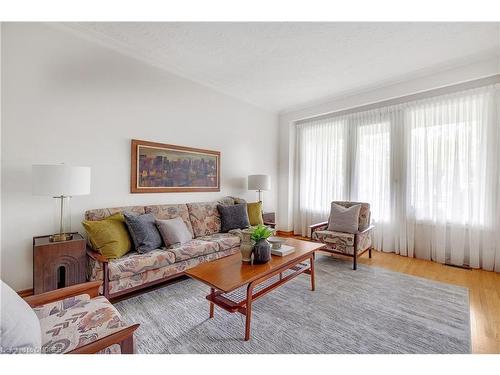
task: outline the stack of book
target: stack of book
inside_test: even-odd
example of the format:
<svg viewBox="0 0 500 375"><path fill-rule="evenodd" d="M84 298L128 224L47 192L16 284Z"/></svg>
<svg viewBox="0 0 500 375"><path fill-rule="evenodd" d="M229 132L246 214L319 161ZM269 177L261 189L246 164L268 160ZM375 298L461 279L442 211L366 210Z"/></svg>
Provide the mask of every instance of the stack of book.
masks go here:
<svg viewBox="0 0 500 375"><path fill-rule="evenodd" d="M279 256L285 256L290 254L294 252L295 251L294 247L286 245L282 245L279 249L271 249L271 253L274 255Z"/></svg>

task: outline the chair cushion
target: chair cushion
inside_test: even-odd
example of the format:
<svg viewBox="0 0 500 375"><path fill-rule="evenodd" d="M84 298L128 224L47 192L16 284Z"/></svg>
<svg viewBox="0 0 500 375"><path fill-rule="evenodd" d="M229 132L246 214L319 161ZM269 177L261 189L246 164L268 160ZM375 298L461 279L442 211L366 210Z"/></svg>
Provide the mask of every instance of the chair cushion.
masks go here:
<svg viewBox="0 0 500 375"><path fill-rule="evenodd" d="M358 231L359 223L359 213L362 205L355 205L348 208L342 206L332 202L331 205L331 210L329 220L328 230L331 231L351 233L355 233Z"/></svg>
<svg viewBox="0 0 500 375"><path fill-rule="evenodd" d="M143 254L135 252L131 252L119 259L113 260L109 262L109 280L116 280L142 273L146 271L163 267L175 263L175 255L171 252L164 249L156 249Z"/></svg>
<svg viewBox="0 0 500 375"><path fill-rule="evenodd" d="M237 204L232 206L218 205L217 207L220 213L221 217L221 232L227 232L231 230L238 229L248 228L250 225L247 210L246 204Z"/></svg>
<svg viewBox="0 0 500 375"><path fill-rule="evenodd" d="M118 213L101 220L95 221L89 220L81 222L87 233L89 241L94 249L95 250L109 259L114 259L119 258L131 250L131 240L122 213Z"/></svg>
<svg viewBox="0 0 500 375"><path fill-rule="evenodd" d="M137 215L133 213L125 212L124 215L126 224L128 228L133 241L135 250L140 253L144 253L159 248L164 244L155 223L155 218L153 214L149 214Z"/></svg>
<svg viewBox="0 0 500 375"><path fill-rule="evenodd" d="M0 318L0 331L1 335L0 340L0 353L36 353L40 350L42 341L41 336L41 327L38 318L32 308L12 289L6 284L0 280L1 287L0 292Z"/></svg>
<svg viewBox="0 0 500 375"><path fill-rule="evenodd" d="M260 202L248 203L247 204L247 211L250 225L253 226L259 225L263 225L262 206L262 202L258 201Z"/></svg>
<svg viewBox="0 0 500 375"><path fill-rule="evenodd" d="M36 308L41 317L40 322L42 333L42 353L65 353L83 345L96 341L98 339L111 334L127 326L119 313L105 297L99 297L91 299L85 296L80 296L72 297Z"/></svg>
<svg viewBox="0 0 500 375"><path fill-rule="evenodd" d="M325 244L327 248L334 251L351 255L354 254L354 234L339 232L334 232L326 230L319 230L313 232L313 239L317 240Z"/></svg>
<svg viewBox="0 0 500 375"><path fill-rule="evenodd" d="M186 204L167 204L163 205L155 205L145 206L145 213L152 213L156 219L161 220L166 220L175 218L179 217L185 222L186 226L191 234L191 238L195 237L194 236L193 228L190 220L188 208Z"/></svg>
<svg viewBox="0 0 500 375"><path fill-rule="evenodd" d="M228 250L239 246L241 241L240 237L236 235L228 233L216 233L211 235L197 238L199 240L208 241L217 243L218 247L218 251Z"/></svg>
<svg viewBox="0 0 500 375"><path fill-rule="evenodd" d="M164 242L165 246L169 246L178 243L182 244L187 242L192 239L192 235L183 221L180 217L177 217L173 219L163 220L156 220L156 224Z"/></svg>
<svg viewBox="0 0 500 375"><path fill-rule="evenodd" d="M198 239L194 239L182 245L178 244L172 246L167 250L175 255L175 262L179 262L185 260L198 257L204 255L210 254L218 251L219 247L216 242L204 241Z"/></svg>
<svg viewBox="0 0 500 375"><path fill-rule="evenodd" d="M192 224L194 236L197 237L204 236L219 232L221 231L221 221L219 212L217 209L217 202L205 202L203 203L188 203L187 205L189 212L189 217Z"/></svg>

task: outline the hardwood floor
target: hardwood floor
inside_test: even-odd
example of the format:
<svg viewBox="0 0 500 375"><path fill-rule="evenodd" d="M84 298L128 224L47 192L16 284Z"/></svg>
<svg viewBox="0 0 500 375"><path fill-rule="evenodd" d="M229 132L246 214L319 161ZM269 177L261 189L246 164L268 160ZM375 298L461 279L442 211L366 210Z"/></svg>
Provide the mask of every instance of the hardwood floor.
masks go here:
<svg viewBox="0 0 500 375"><path fill-rule="evenodd" d="M469 289L471 322L472 353L500 353L500 273L480 270L469 270L452 267L426 260L405 257L391 253L386 253L374 251L370 260L367 253L358 258L358 264L363 264L386 268L398 272L465 287ZM344 257L351 262L352 258ZM336 257L343 257L339 255L332 255Z"/></svg>

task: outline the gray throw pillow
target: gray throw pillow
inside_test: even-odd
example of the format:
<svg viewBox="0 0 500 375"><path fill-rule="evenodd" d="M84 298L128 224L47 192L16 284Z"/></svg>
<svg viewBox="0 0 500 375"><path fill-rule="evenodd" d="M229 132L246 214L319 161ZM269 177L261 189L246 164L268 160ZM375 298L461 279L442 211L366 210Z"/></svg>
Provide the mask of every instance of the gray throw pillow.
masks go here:
<svg viewBox="0 0 500 375"><path fill-rule="evenodd" d="M140 253L145 253L158 248L162 247L162 239L156 226L154 214L145 214L139 215L128 212L124 212L125 222L128 228L134 244L136 251Z"/></svg>
<svg viewBox="0 0 500 375"><path fill-rule="evenodd" d="M359 213L361 208L360 204L356 205L346 208L338 204L332 203L331 205L331 209L328 228L327 230L332 231L350 233L354 233L358 232L359 220Z"/></svg>
<svg viewBox="0 0 500 375"><path fill-rule="evenodd" d="M156 224L166 246L169 246L178 243L183 244L191 240L192 236L183 220L179 217L174 218L166 220L156 220Z"/></svg>
<svg viewBox="0 0 500 375"><path fill-rule="evenodd" d="M13 290L6 284L0 280L1 287L0 292L1 296L0 300L1 304L0 309L1 309L0 330L1 335L0 340L0 352L5 353L40 353L41 345L41 329L39 320L31 307Z"/></svg>
<svg viewBox="0 0 500 375"><path fill-rule="evenodd" d="M221 217L221 232L227 232L234 229L242 229L246 228L250 226L249 221L247 210L247 206L245 202L244 204L226 205L217 205L217 207Z"/></svg>

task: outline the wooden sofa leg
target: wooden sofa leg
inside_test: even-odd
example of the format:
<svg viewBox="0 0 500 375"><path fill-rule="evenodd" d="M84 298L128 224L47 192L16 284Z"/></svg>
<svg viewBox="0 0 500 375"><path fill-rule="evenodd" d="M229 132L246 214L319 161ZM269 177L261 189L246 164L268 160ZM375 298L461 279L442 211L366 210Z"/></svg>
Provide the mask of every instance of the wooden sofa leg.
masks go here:
<svg viewBox="0 0 500 375"><path fill-rule="evenodd" d="M356 251L353 256L353 270L356 270L357 268L357 256Z"/></svg>
<svg viewBox="0 0 500 375"><path fill-rule="evenodd" d="M370 247L369 250L369 257L371 260L372 256L372 247Z"/></svg>
<svg viewBox="0 0 500 375"><path fill-rule="evenodd" d="M121 354L134 354L134 338L132 334L131 336L124 340L120 342L121 352Z"/></svg>

